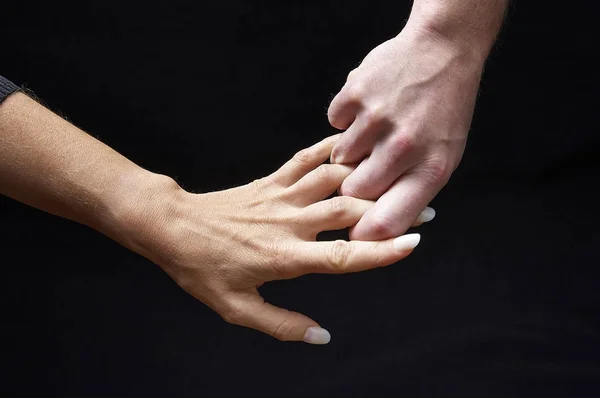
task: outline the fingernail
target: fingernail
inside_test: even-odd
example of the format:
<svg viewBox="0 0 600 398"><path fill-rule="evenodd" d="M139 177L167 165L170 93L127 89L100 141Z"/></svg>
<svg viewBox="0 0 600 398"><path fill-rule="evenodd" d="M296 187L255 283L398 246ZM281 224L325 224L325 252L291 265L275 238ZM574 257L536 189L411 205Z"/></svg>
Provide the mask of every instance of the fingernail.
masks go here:
<svg viewBox="0 0 600 398"><path fill-rule="evenodd" d="M334 149L332 152L330 161L331 161L332 164L342 164L343 162L343 158L339 151L338 151Z"/></svg>
<svg viewBox="0 0 600 398"><path fill-rule="evenodd" d="M320 344L320 345L329 343L331 339L330 333L326 330L322 328L318 327L311 327L306 330L303 341L310 344Z"/></svg>
<svg viewBox="0 0 600 398"><path fill-rule="evenodd" d="M399 251L405 251L414 249L418 245L420 241L420 234L416 233L412 234L409 234L401 236L397 238L393 241L394 248Z"/></svg>
<svg viewBox="0 0 600 398"><path fill-rule="evenodd" d="M430 207L426 207L416 220L417 223L424 223L429 222L435 218L436 213L434 209Z"/></svg>

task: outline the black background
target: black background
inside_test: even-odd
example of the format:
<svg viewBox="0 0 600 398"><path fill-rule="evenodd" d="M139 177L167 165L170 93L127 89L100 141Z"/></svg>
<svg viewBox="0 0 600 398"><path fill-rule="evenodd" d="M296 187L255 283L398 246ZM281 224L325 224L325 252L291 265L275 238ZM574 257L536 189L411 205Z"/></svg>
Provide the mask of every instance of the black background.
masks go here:
<svg viewBox="0 0 600 398"><path fill-rule="evenodd" d="M0 396L114 397L207 397L240 396L291 397L479 397L598 396L600 389L600 237L597 230L600 139L597 114L599 29L592 0L567 2L515 1L485 72L467 150L460 168L432 205L439 214L431 224L421 227L422 243L406 261L384 269L344 276L315 275L267 285L260 290L270 302L308 314L333 333L329 346L282 343L254 331L226 324L215 314L178 288L158 267L91 230L0 197L1 302L2 324ZM0 74L33 90L49 107L147 169L173 176L185 189L203 192L235 186L272 172L298 150L333 132L326 119L327 105L348 74L374 46L398 33L409 16L409 1L246 1L210 3L176 0L159 3L107 0L100 2L2 2Z"/></svg>

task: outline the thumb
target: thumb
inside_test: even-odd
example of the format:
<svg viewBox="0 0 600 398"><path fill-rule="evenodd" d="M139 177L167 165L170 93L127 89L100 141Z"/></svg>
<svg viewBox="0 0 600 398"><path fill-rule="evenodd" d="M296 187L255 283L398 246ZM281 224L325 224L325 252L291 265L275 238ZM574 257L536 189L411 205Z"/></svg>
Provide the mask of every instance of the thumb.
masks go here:
<svg viewBox="0 0 600 398"><path fill-rule="evenodd" d="M330 335L328 331L322 328L313 320L302 314L284 309L265 302L265 301L254 288L254 292L240 293L239 297L234 300L233 310L229 312L230 316L223 316L230 323L251 328L262 332L282 341L303 341L310 344L327 344L330 340Z"/></svg>
<svg viewBox="0 0 600 398"><path fill-rule="evenodd" d="M357 113L360 108L360 103L354 99L359 99L358 95L352 96L356 94L356 90L350 89L347 83L334 98L330 104L328 111L328 119L330 124L335 128L340 130L344 130L348 129L355 119Z"/></svg>

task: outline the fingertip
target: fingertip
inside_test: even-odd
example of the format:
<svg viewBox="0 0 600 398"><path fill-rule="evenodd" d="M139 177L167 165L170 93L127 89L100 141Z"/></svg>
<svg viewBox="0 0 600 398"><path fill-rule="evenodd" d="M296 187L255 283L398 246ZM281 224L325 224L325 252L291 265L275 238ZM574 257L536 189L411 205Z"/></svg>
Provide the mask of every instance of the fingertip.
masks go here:
<svg viewBox="0 0 600 398"><path fill-rule="evenodd" d="M360 151L358 147L353 143L350 135L343 136L347 133L343 132L341 137L336 143L332 149L331 157L332 163L343 164L353 164L358 165L362 163L367 157L366 151Z"/></svg>
<svg viewBox="0 0 600 398"><path fill-rule="evenodd" d="M342 163L338 154L338 151L337 153L334 146L334 149L331 154L330 159L330 163L333 164L338 164Z"/></svg>
<svg viewBox="0 0 600 398"><path fill-rule="evenodd" d="M338 103L338 101L336 101L337 97L336 97L331 104L328 111L328 120L331 126L339 130L346 130L352 123L354 116L349 112L348 107Z"/></svg>
<svg viewBox="0 0 600 398"><path fill-rule="evenodd" d="M329 106L327 114L328 120L331 126L339 130L346 130L351 126L356 116L357 106L347 101L343 88L333 99Z"/></svg>
<svg viewBox="0 0 600 398"><path fill-rule="evenodd" d="M306 343L316 345L324 345L329 343L331 339L331 335L326 329L319 327L309 327L306 331L302 340Z"/></svg>
<svg viewBox="0 0 600 398"><path fill-rule="evenodd" d="M329 116L328 119L331 126L336 129L342 131L347 129L351 124L350 122L342 123L339 116Z"/></svg>
<svg viewBox="0 0 600 398"><path fill-rule="evenodd" d="M344 155L346 151L344 147L345 145L344 133L340 133L341 136L339 140L337 140L331 151L331 158L330 156L331 163L340 164L345 163L344 160Z"/></svg>
<svg viewBox="0 0 600 398"><path fill-rule="evenodd" d="M342 119L339 111L335 110L334 109L333 111L331 107L330 108L327 115L329 124L334 128L338 130L345 130L347 129L349 124L348 122L344 123L342 123Z"/></svg>
<svg viewBox="0 0 600 398"><path fill-rule="evenodd" d="M393 240L393 245L395 250L400 252L404 252L413 250L420 242L421 238L420 234L416 233L412 233L414 234L409 234L403 235Z"/></svg>
<svg viewBox="0 0 600 398"><path fill-rule="evenodd" d="M420 224L432 221L435 217L436 216L436 212L433 208L429 207L426 207L420 214L415 222L416 223Z"/></svg>

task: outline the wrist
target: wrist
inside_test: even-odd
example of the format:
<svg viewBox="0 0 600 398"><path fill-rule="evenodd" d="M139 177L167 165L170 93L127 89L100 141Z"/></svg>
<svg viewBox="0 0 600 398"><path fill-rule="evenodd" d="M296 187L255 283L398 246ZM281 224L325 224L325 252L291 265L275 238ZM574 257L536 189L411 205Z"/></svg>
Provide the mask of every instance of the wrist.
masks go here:
<svg viewBox="0 0 600 398"><path fill-rule="evenodd" d="M483 66L493 46L502 23L506 6L506 0L492 0L488 6L490 9L479 11L476 5L471 5L468 1L462 10L448 10L441 6L430 6L425 2L416 2L411 13L407 24L404 30L409 31L417 40L428 40L436 42L446 50L457 54L461 54L472 62Z"/></svg>
<svg viewBox="0 0 600 398"><path fill-rule="evenodd" d="M153 252L159 240L163 239L165 228L176 216L182 196L186 192L171 178L167 176L153 173L137 167L135 169L123 174L115 184L107 200L109 215L99 229L104 233L125 247L139 254L156 262Z"/></svg>

